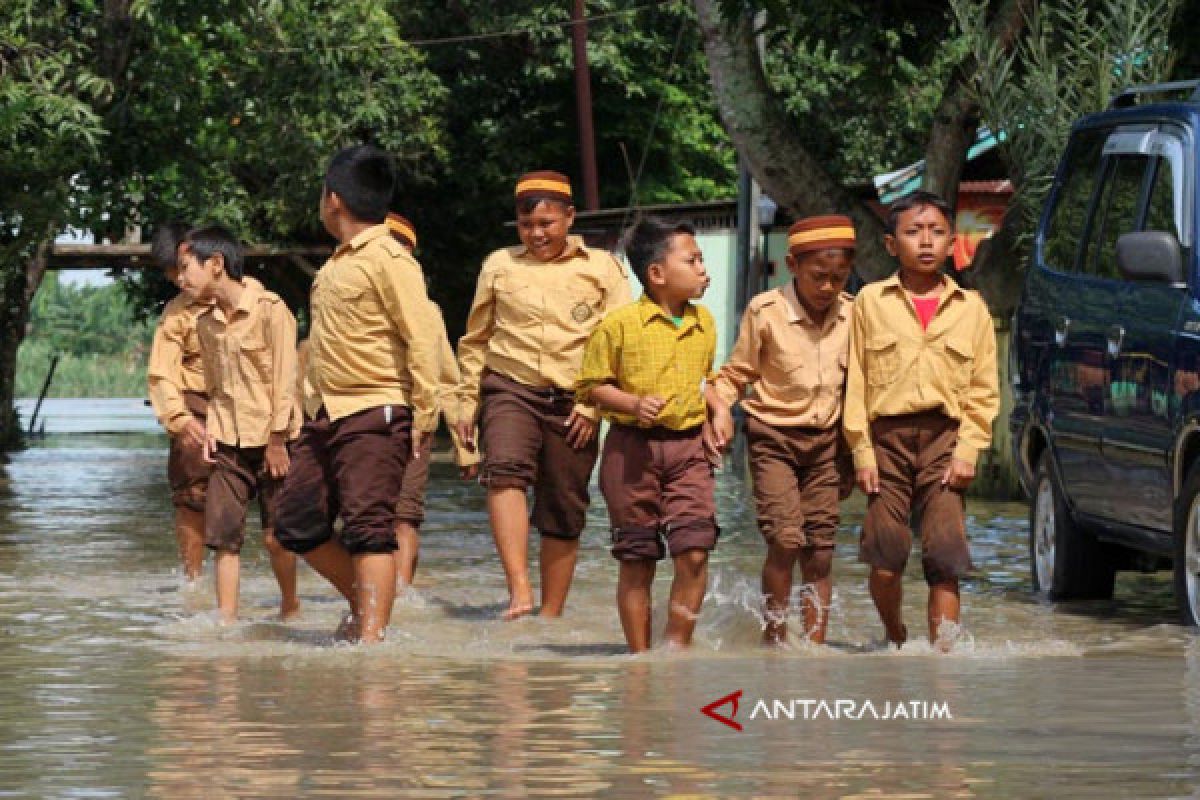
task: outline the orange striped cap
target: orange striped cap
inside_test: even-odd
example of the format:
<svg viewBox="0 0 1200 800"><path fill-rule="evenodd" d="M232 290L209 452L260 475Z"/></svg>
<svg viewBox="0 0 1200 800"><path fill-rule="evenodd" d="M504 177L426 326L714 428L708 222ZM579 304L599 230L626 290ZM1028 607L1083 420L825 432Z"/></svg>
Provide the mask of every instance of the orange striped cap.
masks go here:
<svg viewBox="0 0 1200 800"><path fill-rule="evenodd" d="M395 238L406 244L411 248L415 249L417 241L414 225L408 219L401 215L393 212L388 212L385 223Z"/></svg>
<svg viewBox="0 0 1200 800"><path fill-rule="evenodd" d="M573 202L572 191L569 179L563 174L552 171L534 171L521 176L517 181L514 198L518 201L528 197L537 197L558 200L569 204Z"/></svg>
<svg viewBox="0 0 1200 800"><path fill-rule="evenodd" d="M794 223L788 230L788 248L790 253L795 254L831 248L843 248L856 249L856 238L852 220L845 215L824 215L804 218Z"/></svg>

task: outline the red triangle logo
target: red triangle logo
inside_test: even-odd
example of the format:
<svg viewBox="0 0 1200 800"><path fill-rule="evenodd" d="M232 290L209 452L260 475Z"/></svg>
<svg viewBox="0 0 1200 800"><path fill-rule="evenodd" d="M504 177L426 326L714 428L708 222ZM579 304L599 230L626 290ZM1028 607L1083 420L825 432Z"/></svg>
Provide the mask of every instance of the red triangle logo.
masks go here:
<svg viewBox="0 0 1200 800"><path fill-rule="evenodd" d="M743 725L735 720L739 706L739 702L744 690L737 690L708 704L700 709L703 714L740 732L743 731ZM715 710L727 704L732 704L732 711L729 717Z"/></svg>

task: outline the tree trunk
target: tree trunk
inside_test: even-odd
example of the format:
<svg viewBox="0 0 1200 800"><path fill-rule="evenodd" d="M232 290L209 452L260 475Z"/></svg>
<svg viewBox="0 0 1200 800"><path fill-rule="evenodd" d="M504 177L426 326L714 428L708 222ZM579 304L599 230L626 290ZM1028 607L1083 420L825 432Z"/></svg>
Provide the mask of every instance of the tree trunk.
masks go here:
<svg viewBox="0 0 1200 800"><path fill-rule="evenodd" d="M859 274L868 281L882 277L894 270L894 263L883 248L883 226L874 212L856 198L805 149L764 74L750 18L744 16L729 25L721 15L719 0L694 0L704 41L715 100L722 123L756 181L773 200L797 216L845 212L855 221L858 237L856 263Z"/></svg>
<svg viewBox="0 0 1200 800"><path fill-rule="evenodd" d="M21 440L21 430L15 411L14 400L18 349L24 337L29 315L30 305L45 272L52 239L48 238L38 245L33 256L23 267L14 265L7 268L0 268L0 346L0 454L19 447Z"/></svg>

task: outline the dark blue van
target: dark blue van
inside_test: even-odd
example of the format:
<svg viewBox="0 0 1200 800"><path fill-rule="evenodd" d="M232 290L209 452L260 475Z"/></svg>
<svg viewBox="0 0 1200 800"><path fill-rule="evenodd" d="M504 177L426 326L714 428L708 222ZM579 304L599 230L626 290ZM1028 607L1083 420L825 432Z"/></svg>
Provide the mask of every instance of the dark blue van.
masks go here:
<svg viewBox="0 0 1200 800"><path fill-rule="evenodd" d="M1194 627L1200 619L1200 270L1197 263L1197 135L1200 130L1200 81L1131 88L1117 97L1107 111L1082 118L1074 125L1041 218L1020 302L1014 318L1010 366L1015 400L1010 423L1020 479L1031 499L1030 551L1035 589L1054 599L1111 597L1116 570L1172 568L1183 623ZM1151 102L1152 97L1188 92L1186 101Z"/></svg>

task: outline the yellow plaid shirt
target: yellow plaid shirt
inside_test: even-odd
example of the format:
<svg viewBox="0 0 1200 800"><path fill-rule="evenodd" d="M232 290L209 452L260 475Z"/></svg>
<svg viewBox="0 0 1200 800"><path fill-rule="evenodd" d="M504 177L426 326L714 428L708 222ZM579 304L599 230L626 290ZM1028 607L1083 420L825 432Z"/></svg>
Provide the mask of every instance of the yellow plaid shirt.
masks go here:
<svg viewBox="0 0 1200 800"><path fill-rule="evenodd" d="M609 313L591 335L587 343L577 387L577 402L589 405L591 390L600 385L612 384L624 391L640 396L656 395L668 400L655 425L676 430L684 430L704 424L707 411L703 391L706 380L711 380L716 347L716 325L711 313L705 307L693 304L687 307L681 324L677 326L649 296L643 295L639 301ZM637 425L636 419L630 415L604 411L604 417L618 423Z"/></svg>

